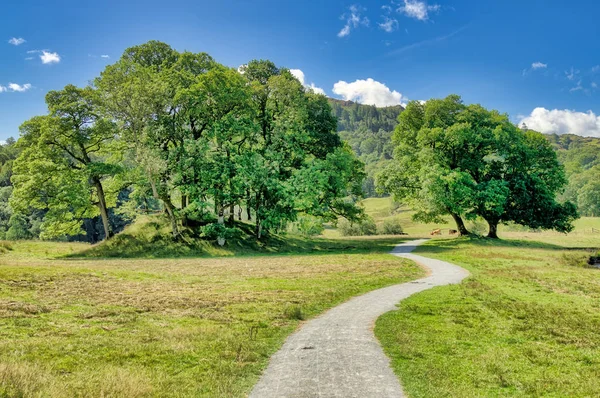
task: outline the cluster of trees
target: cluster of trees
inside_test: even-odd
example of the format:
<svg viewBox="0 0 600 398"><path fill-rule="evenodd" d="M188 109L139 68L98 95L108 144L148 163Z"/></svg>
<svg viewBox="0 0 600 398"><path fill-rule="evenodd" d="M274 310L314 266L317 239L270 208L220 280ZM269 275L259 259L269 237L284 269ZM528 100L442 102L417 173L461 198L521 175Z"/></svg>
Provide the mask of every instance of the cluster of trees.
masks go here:
<svg viewBox="0 0 600 398"><path fill-rule="evenodd" d="M42 210L41 237L48 238L82 234L83 220L100 219L104 237L110 237L115 230L110 213L131 214L142 211L164 210L170 221L173 237L177 240L184 225L201 226L206 236L224 238L234 224L235 210L245 208L247 218L253 220L257 239L267 230L283 228L301 214L309 214L329 221L342 217L354 219L360 216L360 210L351 199L362 195L363 165L336 132L336 119L326 98L307 89L285 68L279 68L270 61L252 61L237 70L220 65L206 53L178 52L162 42L151 41L128 49L116 63L108 66L90 87L79 88L71 85L47 94L48 115L33 117L21 126L21 137L17 143L20 153L13 166L11 207L23 215Z"/></svg>
<svg viewBox="0 0 600 398"><path fill-rule="evenodd" d="M547 135L549 140L557 151L557 155L562 164L564 164L569 182L565 191L561 196L564 200L568 200L576 204L580 213L585 216L600 216L600 138L582 137L574 135L554 135Z"/></svg>
<svg viewBox="0 0 600 398"><path fill-rule="evenodd" d="M398 116L404 109L401 105L380 108L370 105L363 105L348 101L329 99L334 114L338 121L338 131L342 141L347 142L365 165L366 177L363 186L364 193L370 197L380 196L376 189L375 182L375 174L389 163L393 156L392 134L398 122Z"/></svg>
<svg viewBox="0 0 600 398"><path fill-rule="evenodd" d="M572 222L578 216L575 205L568 201L560 203L555 197L568 185L565 173L550 142L541 134L530 130L524 131L510 122L507 116L485 109L479 105L465 105L459 96L451 95L444 99L434 99L423 104L416 101L411 102L401 114L393 136L395 159L379 177L380 184L398 200L409 204L417 211L416 219L427 222L441 221L441 216L450 215L455 221L459 232L464 235L469 233L463 219L482 217L489 225L488 237L497 238L497 224L512 222L533 228L550 229L567 232L573 229Z"/></svg>

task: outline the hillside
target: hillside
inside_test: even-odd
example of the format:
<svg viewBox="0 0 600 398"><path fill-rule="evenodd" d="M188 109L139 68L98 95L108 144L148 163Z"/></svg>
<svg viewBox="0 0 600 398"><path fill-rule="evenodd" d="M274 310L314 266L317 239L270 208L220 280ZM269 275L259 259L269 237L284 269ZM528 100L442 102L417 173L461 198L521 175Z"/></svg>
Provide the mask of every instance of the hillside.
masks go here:
<svg viewBox="0 0 600 398"><path fill-rule="evenodd" d="M391 135L397 123L398 115L405 109L400 105L380 108L372 105L364 105L349 101L329 99L334 114L338 120L338 131L342 139L350 145L366 166L367 178L363 187L368 197L376 196L374 180L375 173L383 167L392 157L393 150L391 142Z"/></svg>
<svg viewBox="0 0 600 398"><path fill-rule="evenodd" d="M569 179L569 184L562 197L576 203L581 214L585 216L596 216L600 215L600 138L584 137L570 134L559 136L555 134L547 136L557 151L558 158L565 166L566 172Z"/></svg>

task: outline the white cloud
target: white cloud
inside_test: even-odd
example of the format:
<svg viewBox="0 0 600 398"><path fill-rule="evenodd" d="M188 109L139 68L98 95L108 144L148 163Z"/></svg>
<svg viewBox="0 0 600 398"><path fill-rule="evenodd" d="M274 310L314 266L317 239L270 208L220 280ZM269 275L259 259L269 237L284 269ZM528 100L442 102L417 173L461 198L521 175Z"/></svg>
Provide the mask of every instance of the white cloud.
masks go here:
<svg viewBox="0 0 600 398"><path fill-rule="evenodd" d="M322 88L318 87L313 83L307 84L305 81L305 75L303 71L299 69L290 69L290 73L306 88L309 89L318 94L326 95L325 91Z"/></svg>
<svg viewBox="0 0 600 398"><path fill-rule="evenodd" d="M402 104L406 99L401 93L391 90L384 84L374 80L371 78L364 80L357 80L351 83L343 81L338 81L333 88L333 92L347 100L355 101L362 104L374 105L382 107Z"/></svg>
<svg viewBox="0 0 600 398"><path fill-rule="evenodd" d="M593 67L592 68L591 70L593 74L594 73L600 72L600 65L597 65Z"/></svg>
<svg viewBox="0 0 600 398"><path fill-rule="evenodd" d="M41 53L40 58L43 64L59 63L61 59L58 53L54 52L54 53L49 52L45 50L42 50L42 55Z"/></svg>
<svg viewBox="0 0 600 398"><path fill-rule="evenodd" d="M318 94L325 95L327 95L326 94L325 90L319 87L317 87L314 83L310 83L312 84L305 86L314 92Z"/></svg>
<svg viewBox="0 0 600 398"><path fill-rule="evenodd" d="M548 134L555 133L560 135L565 134L574 134L584 136L600 137L600 117L589 110L587 113L570 110L549 110L542 107L538 107L533 110L529 116L522 118L519 124L526 123L528 128Z"/></svg>
<svg viewBox="0 0 600 398"><path fill-rule="evenodd" d="M26 40L22 38L17 38L13 37L7 42L13 45L18 46L26 42Z"/></svg>
<svg viewBox="0 0 600 398"><path fill-rule="evenodd" d="M4 86L0 85L0 93L8 91L6 90L8 89Z"/></svg>
<svg viewBox="0 0 600 398"><path fill-rule="evenodd" d="M35 58L31 57L26 57L25 60L29 60L27 61L32 60Z"/></svg>
<svg viewBox="0 0 600 398"><path fill-rule="evenodd" d="M409 17L414 18L421 21L425 21L429 19L429 12L438 12L440 9L440 5L435 4L433 5L427 5L424 1L414 0L404 0L404 6L399 7L398 11L404 14Z"/></svg>
<svg viewBox="0 0 600 398"><path fill-rule="evenodd" d="M111 57L108 55L104 55L106 54L102 55L99 57L107 59Z"/></svg>
<svg viewBox="0 0 600 398"><path fill-rule="evenodd" d="M305 75L303 71L299 69L290 69L290 73L298 80L299 80L302 85L306 84L305 83Z"/></svg>
<svg viewBox="0 0 600 398"><path fill-rule="evenodd" d="M29 90L32 86L32 85L28 83L21 85L14 83L10 83L8 84L8 88L10 91L17 92L24 92Z"/></svg>
<svg viewBox="0 0 600 398"><path fill-rule="evenodd" d="M598 88L598 84L596 82L592 82L591 85L592 88Z"/></svg>
<svg viewBox="0 0 600 398"><path fill-rule="evenodd" d="M398 21L395 19L387 17L384 17L384 22L378 24L380 28L384 30L386 32L390 33L397 29L398 25Z"/></svg>
<svg viewBox="0 0 600 398"><path fill-rule="evenodd" d="M544 69L547 68L547 64L540 62L533 62L531 66L532 70L540 69Z"/></svg>
<svg viewBox="0 0 600 398"><path fill-rule="evenodd" d="M361 16L363 9L355 5L349 6L349 12L341 16L341 19L347 21L343 28L339 31L337 36L341 38L348 36L351 32L352 28L357 28L362 25L367 26L369 25L369 18Z"/></svg>

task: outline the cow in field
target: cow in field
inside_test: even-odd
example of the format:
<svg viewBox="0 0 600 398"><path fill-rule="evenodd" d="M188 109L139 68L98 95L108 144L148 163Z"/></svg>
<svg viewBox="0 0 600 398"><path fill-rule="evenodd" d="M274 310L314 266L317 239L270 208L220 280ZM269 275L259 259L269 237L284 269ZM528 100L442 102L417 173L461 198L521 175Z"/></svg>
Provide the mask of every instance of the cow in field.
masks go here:
<svg viewBox="0 0 600 398"><path fill-rule="evenodd" d="M431 232L430 234L431 236L436 235L441 235L441 229L436 229L432 231Z"/></svg>
<svg viewBox="0 0 600 398"><path fill-rule="evenodd" d="M458 233L458 231L453 229L450 229L449 231L449 235L454 235Z"/></svg>

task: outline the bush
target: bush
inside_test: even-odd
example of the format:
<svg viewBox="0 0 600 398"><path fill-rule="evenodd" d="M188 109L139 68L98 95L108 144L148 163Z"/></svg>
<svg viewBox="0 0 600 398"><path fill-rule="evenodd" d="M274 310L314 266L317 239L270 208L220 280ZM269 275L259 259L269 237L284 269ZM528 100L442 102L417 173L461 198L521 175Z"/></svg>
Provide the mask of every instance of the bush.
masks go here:
<svg viewBox="0 0 600 398"><path fill-rule="evenodd" d="M381 226L380 230L380 234L387 235L399 235L403 234L403 230L399 220L396 218L389 218L391 219L386 219Z"/></svg>
<svg viewBox="0 0 600 398"><path fill-rule="evenodd" d="M377 235L377 227L373 219L369 217L367 217L360 221L352 223L345 219L340 220L338 223L338 229L342 236L354 236Z"/></svg>
<svg viewBox="0 0 600 398"><path fill-rule="evenodd" d="M321 235L324 230L322 219L314 216L308 215L302 215L298 217L297 221L291 224L289 228L290 232L298 233L307 236L314 236Z"/></svg>
<svg viewBox="0 0 600 398"><path fill-rule="evenodd" d="M223 224L215 223L211 223L206 225L201 228L202 236L206 239L211 240L215 240L220 237L221 238L230 239L240 234L235 228L228 228Z"/></svg>

